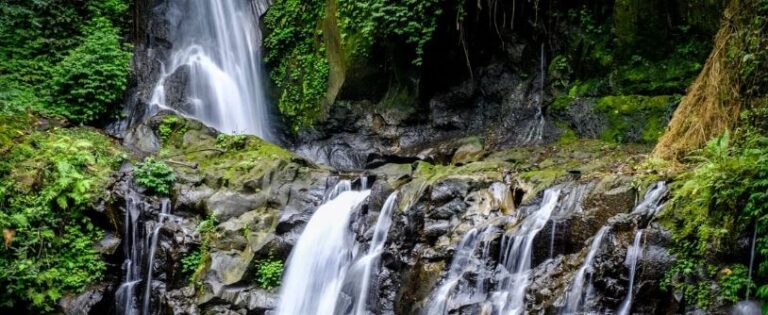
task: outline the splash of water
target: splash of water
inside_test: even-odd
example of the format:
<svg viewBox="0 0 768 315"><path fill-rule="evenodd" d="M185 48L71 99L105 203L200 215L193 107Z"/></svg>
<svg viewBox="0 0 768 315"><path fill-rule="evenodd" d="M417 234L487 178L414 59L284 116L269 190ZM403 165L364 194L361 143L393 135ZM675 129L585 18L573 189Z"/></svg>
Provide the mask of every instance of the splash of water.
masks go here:
<svg viewBox="0 0 768 315"><path fill-rule="evenodd" d="M153 109L171 109L200 120L222 132L254 134L267 140L273 140L269 125L268 105L264 90L260 48L261 36L256 8L247 1L184 1L181 21L177 27L171 31L171 42L175 48L170 58L163 67L163 71L154 89L150 103ZM185 104L167 104L169 78L177 71L188 71Z"/></svg>

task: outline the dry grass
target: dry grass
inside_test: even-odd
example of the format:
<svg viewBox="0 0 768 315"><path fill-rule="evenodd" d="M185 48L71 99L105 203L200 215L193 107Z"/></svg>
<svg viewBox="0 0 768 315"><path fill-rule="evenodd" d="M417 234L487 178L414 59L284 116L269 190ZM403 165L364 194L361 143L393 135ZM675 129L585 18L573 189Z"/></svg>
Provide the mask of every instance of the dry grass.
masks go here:
<svg viewBox="0 0 768 315"><path fill-rule="evenodd" d="M733 20L740 7L740 1L732 1L725 13L725 18L715 38L714 47L701 72L678 107L665 133L659 141L652 154L654 158L669 160L678 160L690 151L700 148L711 139L734 127L738 119L741 106L738 78L738 71L727 55L728 50L739 44L735 34L737 30Z"/></svg>

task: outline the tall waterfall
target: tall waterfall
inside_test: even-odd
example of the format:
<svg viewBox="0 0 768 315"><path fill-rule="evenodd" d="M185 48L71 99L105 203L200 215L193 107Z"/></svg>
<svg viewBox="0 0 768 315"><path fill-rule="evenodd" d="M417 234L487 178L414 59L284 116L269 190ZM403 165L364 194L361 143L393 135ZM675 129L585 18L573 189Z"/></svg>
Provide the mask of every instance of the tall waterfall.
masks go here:
<svg viewBox="0 0 768 315"><path fill-rule="evenodd" d="M286 272L280 294L280 300L277 310L278 315L302 315L307 314L326 315L332 315L335 311L337 299L342 288L345 275L352 260L354 240L349 226L352 215L357 208L370 195L370 190L359 191L343 190L350 187L349 181L344 181L333 190L339 194L325 203L315 212L302 233L288 260Z"/></svg>
<svg viewBox="0 0 768 315"><path fill-rule="evenodd" d="M170 58L164 65L162 74L154 90L150 103L157 108L170 108L197 119L223 132L253 134L268 140L272 139L268 116L268 106L263 87L263 73L261 66L260 44L262 40L255 6L252 1L240 0L226 1L184 1L179 11L173 13L182 15L180 22L170 33L174 49ZM167 86L169 79L176 71L187 71L186 98L179 104L169 104L170 90L180 88Z"/></svg>

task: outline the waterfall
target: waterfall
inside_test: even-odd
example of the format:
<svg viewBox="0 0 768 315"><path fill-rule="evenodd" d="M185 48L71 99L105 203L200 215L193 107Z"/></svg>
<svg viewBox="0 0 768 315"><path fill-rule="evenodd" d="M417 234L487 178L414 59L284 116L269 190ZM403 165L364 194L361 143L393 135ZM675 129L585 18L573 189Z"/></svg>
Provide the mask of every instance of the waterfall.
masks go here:
<svg viewBox="0 0 768 315"><path fill-rule="evenodd" d="M152 286L152 275L154 267L154 258L158 241L159 232L164 224L166 218L170 213L170 199L164 197L161 201L161 211L157 219L156 226L150 238L150 247L147 268L147 274L145 284L145 292L143 302L143 314L147 315L150 314L150 304L151 300L150 297Z"/></svg>
<svg viewBox="0 0 768 315"><path fill-rule="evenodd" d="M124 223L123 248L125 259L123 263L123 268L125 276L123 281L116 291L115 296L117 314L137 314L135 289L136 285L140 283L139 264L141 256L141 245L140 240L139 218L142 210L143 204L140 199L135 193L131 193L126 198L126 203Z"/></svg>
<svg viewBox="0 0 768 315"><path fill-rule="evenodd" d="M358 260L358 262L350 269L357 270L362 270L363 274L359 292L357 295L353 314L360 315L370 314L366 310L366 306L369 293L371 274L378 263L378 259L384 250L384 247L392 221L391 215L397 205L397 190L387 198L378 217L374 230L372 240L367 254Z"/></svg>
<svg viewBox="0 0 768 315"><path fill-rule="evenodd" d="M642 247L641 243L642 235L642 230L638 230L635 235L633 245L628 249L625 263L630 270L629 277L629 286L627 295L622 303L620 308L617 312L617 315L628 315L631 308L634 282L636 269L637 261L642 255Z"/></svg>
<svg viewBox="0 0 768 315"><path fill-rule="evenodd" d="M560 314L573 314L580 311L588 297L588 294L585 295L584 288L588 281L587 276L589 276L589 281L591 284L592 266L595 257L604 237L611 227L608 226L603 226L593 238L590 249L583 264L577 272L569 288L566 293L566 302L564 307L560 312Z"/></svg>
<svg viewBox="0 0 768 315"><path fill-rule="evenodd" d="M449 311L457 306L462 299L469 295L464 292L454 292L466 273L471 270L484 260L475 259L474 254L485 233L480 233L477 229L473 229L466 233L461 241L456 248L446 277L441 284L434 292L429 299L430 302L422 313L425 315L439 315L448 314Z"/></svg>
<svg viewBox="0 0 768 315"><path fill-rule="evenodd" d="M348 189L352 185L347 181L342 181L331 191L338 194L319 207L310 220L301 235L288 260L286 272L280 294L280 299L276 313L280 315L332 315L335 311L338 297L348 268L352 260L354 240L349 226L352 215L357 208L370 195L370 190L354 191Z"/></svg>
<svg viewBox="0 0 768 315"><path fill-rule="evenodd" d="M754 263L755 250L757 231L757 222L755 222L755 223L751 245L751 249L749 265L748 278L749 282L747 286L746 293L746 300L749 300L750 294L750 285L752 282L752 275Z"/></svg>
<svg viewBox="0 0 768 315"><path fill-rule="evenodd" d="M537 111L534 117L533 126L529 130L524 139L522 144L537 144L542 140L545 123L542 107L544 102L546 78L546 69L545 46L542 42L540 50L540 64L537 84L536 88L538 92L535 101L537 107Z"/></svg>
<svg viewBox="0 0 768 315"><path fill-rule="evenodd" d="M556 233L556 221L553 220L552 222L549 249L549 257L550 259L554 258L554 248Z"/></svg>
<svg viewBox="0 0 768 315"><path fill-rule="evenodd" d="M171 39L174 49L170 57L163 66L163 71L154 89L150 103L153 109L173 109L184 115L191 116L223 132L253 134L268 140L272 140L268 116L268 106L262 82L264 75L261 66L260 44L262 39L260 34L258 17L250 1L183 1L182 10L170 12L181 15L180 23L170 31ZM179 93L179 87L167 85L174 74L180 71L186 71L186 99L180 104L169 104L170 93Z"/></svg>
<svg viewBox="0 0 768 315"><path fill-rule="evenodd" d="M493 293L492 300L494 308L505 314L523 314L525 294L530 281L530 276L532 249L534 239L540 230L545 226L558 203L560 188L550 188L545 191L543 199L538 209L527 217L520 225L513 234L506 234L502 240L501 264L508 273L502 280L497 291Z"/></svg>
<svg viewBox="0 0 768 315"><path fill-rule="evenodd" d="M647 191L642 201L633 209L632 214L645 216L652 217L656 215L664 206L663 200L666 196L668 192L668 189L665 182L657 182Z"/></svg>

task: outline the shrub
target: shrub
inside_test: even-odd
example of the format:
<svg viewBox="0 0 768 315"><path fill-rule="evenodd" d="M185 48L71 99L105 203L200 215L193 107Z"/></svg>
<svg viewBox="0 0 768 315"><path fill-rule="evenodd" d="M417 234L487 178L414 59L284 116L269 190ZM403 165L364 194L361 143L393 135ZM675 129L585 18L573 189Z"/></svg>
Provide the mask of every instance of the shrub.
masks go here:
<svg viewBox="0 0 768 315"><path fill-rule="evenodd" d="M106 136L87 129L56 129L42 132L34 130L35 122L23 116L4 117L0 115L0 137L4 151L0 167L0 229L13 236L5 239L6 243L0 250L0 308L26 309L31 313L49 313L53 310L58 299L69 293L78 293L88 285L101 279L106 267L92 245L101 238L102 234L85 214L101 195L107 178L125 156ZM10 140L10 146L4 148L6 140Z"/></svg>
<svg viewBox="0 0 768 315"><path fill-rule="evenodd" d="M272 289L280 286L281 282L282 275L284 270L284 265L282 261L274 259L270 255L270 258L263 260L257 262L256 265L258 269L256 282L263 288L268 289Z"/></svg>
<svg viewBox="0 0 768 315"><path fill-rule="evenodd" d="M120 43L119 30L112 25L108 19L100 18L84 29L86 36L81 45L74 49L58 64L52 70L52 75L49 88L52 111L78 123L88 123L104 117L121 99L127 83L131 54L124 45Z"/></svg>
<svg viewBox="0 0 768 315"><path fill-rule="evenodd" d="M175 182L176 178L174 170L162 161L157 161L153 158L150 157L145 159L143 163L138 163L134 171L134 181L138 184L152 192L164 195L170 194L172 187Z"/></svg>
<svg viewBox="0 0 768 315"><path fill-rule="evenodd" d="M239 150L244 149L247 144L248 137L245 135L233 135L221 134L217 136L216 146L224 150Z"/></svg>

